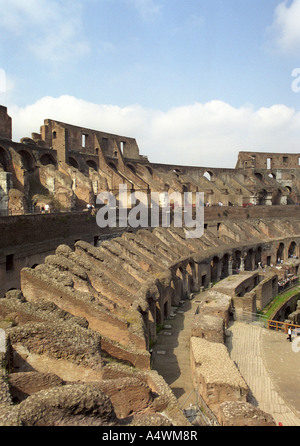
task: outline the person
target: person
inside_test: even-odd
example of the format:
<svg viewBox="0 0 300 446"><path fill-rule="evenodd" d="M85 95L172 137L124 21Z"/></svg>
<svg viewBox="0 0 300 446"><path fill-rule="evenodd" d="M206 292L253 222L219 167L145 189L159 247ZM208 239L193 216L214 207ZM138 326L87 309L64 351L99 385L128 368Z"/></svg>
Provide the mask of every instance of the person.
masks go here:
<svg viewBox="0 0 300 446"><path fill-rule="evenodd" d="M288 334L287 341L288 339L291 343L292 339L292 330L290 326L288 329Z"/></svg>
<svg viewBox="0 0 300 446"><path fill-rule="evenodd" d="M41 213L44 214L45 212L45 210L43 206L41 208Z"/></svg>
<svg viewBox="0 0 300 446"><path fill-rule="evenodd" d="M87 206L88 211L91 212L92 212L93 208L94 210L94 205L92 203L88 203Z"/></svg>
<svg viewBox="0 0 300 446"><path fill-rule="evenodd" d="M48 213L50 212L50 207L48 203L45 205L45 212Z"/></svg>

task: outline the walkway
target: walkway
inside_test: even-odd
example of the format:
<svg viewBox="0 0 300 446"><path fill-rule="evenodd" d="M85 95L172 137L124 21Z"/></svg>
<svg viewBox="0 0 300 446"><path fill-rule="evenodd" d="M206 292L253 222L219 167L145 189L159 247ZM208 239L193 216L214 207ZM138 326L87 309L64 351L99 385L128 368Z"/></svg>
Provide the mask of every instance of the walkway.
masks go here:
<svg viewBox="0 0 300 446"><path fill-rule="evenodd" d="M250 389L250 402L273 416L277 424L282 423L283 426L300 426L300 353L293 352L291 343L287 341L284 333L271 331L252 324L233 322L228 330L227 345L231 357L235 362ZM171 319L165 322L165 327L158 336L158 340L153 349L152 366L165 380L173 391L183 409L187 409L190 405L196 403L196 395L193 387L190 369L190 334L191 322L198 304L192 301L184 301Z"/></svg>
<svg viewBox="0 0 300 446"><path fill-rule="evenodd" d="M300 426L300 378L299 374L300 358L300 353L293 352L291 343L287 341L285 333L279 332L274 332L258 326L238 322L234 322L229 329L231 335L227 343L230 355L235 362L250 389L251 393L250 403L271 414L275 420L277 424L282 423L283 426Z"/></svg>

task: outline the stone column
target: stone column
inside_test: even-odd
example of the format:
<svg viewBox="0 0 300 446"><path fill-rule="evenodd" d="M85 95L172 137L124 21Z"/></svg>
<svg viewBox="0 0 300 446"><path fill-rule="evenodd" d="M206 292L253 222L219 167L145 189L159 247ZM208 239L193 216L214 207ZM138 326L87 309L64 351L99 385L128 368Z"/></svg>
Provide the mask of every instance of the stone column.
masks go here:
<svg viewBox="0 0 300 446"><path fill-rule="evenodd" d="M9 196L9 191L12 187L12 174L8 172L0 172L0 214L3 213L4 215L8 212Z"/></svg>
<svg viewBox="0 0 300 446"><path fill-rule="evenodd" d="M229 257L228 266L228 274L229 276L233 274L233 270L232 266L233 264L233 260L232 256Z"/></svg>
<svg viewBox="0 0 300 446"><path fill-rule="evenodd" d="M245 255L241 256L241 258L240 271L245 271Z"/></svg>

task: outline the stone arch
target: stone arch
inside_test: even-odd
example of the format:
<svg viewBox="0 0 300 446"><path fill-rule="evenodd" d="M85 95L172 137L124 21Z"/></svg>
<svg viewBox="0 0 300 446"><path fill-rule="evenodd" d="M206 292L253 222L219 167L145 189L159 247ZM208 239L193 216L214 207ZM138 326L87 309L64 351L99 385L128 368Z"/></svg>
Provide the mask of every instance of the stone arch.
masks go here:
<svg viewBox="0 0 300 446"><path fill-rule="evenodd" d="M177 279L180 279L176 282L179 284L179 294L181 298L186 298L188 295L188 288L187 274L183 267L181 266L179 266L176 271L176 275Z"/></svg>
<svg viewBox="0 0 300 446"><path fill-rule="evenodd" d="M213 175L214 174L210 171L206 171L203 175L203 177L207 178L209 180L207 181L212 181Z"/></svg>
<svg viewBox="0 0 300 446"><path fill-rule="evenodd" d="M244 259L244 267L246 271L252 271L253 269L253 267L254 253L252 248L248 250Z"/></svg>
<svg viewBox="0 0 300 446"><path fill-rule="evenodd" d="M236 250L233 254L232 259L232 268L233 272L237 272L240 268L241 264L241 258L242 254L240 250Z"/></svg>
<svg viewBox="0 0 300 446"><path fill-rule="evenodd" d="M148 171L149 172L152 177L153 175L153 171L149 166L145 166Z"/></svg>
<svg viewBox="0 0 300 446"><path fill-rule="evenodd" d="M23 149L18 152L22 160L23 167L28 171L33 170L35 165L35 163L32 155L26 150Z"/></svg>
<svg viewBox="0 0 300 446"><path fill-rule="evenodd" d="M134 166L131 164L127 164L126 166L130 169L133 174L136 174L136 170Z"/></svg>
<svg viewBox="0 0 300 446"><path fill-rule="evenodd" d="M221 262L221 279L228 277L229 273L229 254L227 253L222 257Z"/></svg>
<svg viewBox="0 0 300 446"><path fill-rule="evenodd" d="M8 171L9 163L9 157L5 149L1 147L0 148L0 172L2 169L6 172Z"/></svg>
<svg viewBox="0 0 300 446"><path fill-rule="evenodd" d="M118 172L118 170L115 164L116 163L110 162L109 161L109 166L113 171Z"/></svg>
<svg viewBox="0 0 300 446"><path fill-rule="evenodd" d="M189 294L191 292L197 291L197 286L196 269L194 261L191 261L187 264L186 269L188 281L188 290Z"/></svg>
<svg viewBox="0 0 300 446"><path fill-rule="evenodd" d="M281 242L278 246L277 248L276 255L276 262L279 263L282 261L280 260L284 260L284 250L285 246L284 243Z"/></svg>
<svg viewBox="0 0 300 446"><path fill-rule="evenodd" d="M284 315L284 320L288 319L289 315L291 314L292 310L290 306L288 306L285 308Z"/></svg>
<svg viewBox="0 0 300 446"><path fill-rule="evenodd" d="M288 256L289 258L295 256L297 256L297 245L295 241L292 241L289 246L288 251Z"/></svg>
<svg viewBox="0 0 300 446"><path fill-rule="evenodd" d="M74 158L70 157L69 158L69 164L73 167L77 169L79 168L79 164L78 163Z"/></svg>
<svg viewBox="0 0 300 446"><path fill-rule="evenodd" d="M88 167L93 169L97 171L98 169L97 163L95 161L91 160L87 160L86 163Z"/></svg>
<svg viewBox="0 0 300 446"><path fill-rule="evenodd" d="M45 166L46 165L52 165L56 166L56 162L53 156L49 154L43 154L40 158L40 160L41 164Z"/></svg>
<svg viewBox="0 0 300 446"><path fill-rule="evenodd" d="M257 268L259 263L261 263L262 259L262 249L260 245L255 251L254 254L255 267Z"/></svg>
<svg viewBox="0 0 300 446"><path fill-rule="evenodd" d="M219 266L220 261L218 256L214 256L211 260L211 282L216 282L220 279L219 278L218 272Z"/></svg>
<svg viewBox="0 0 300 446"><path fill-rule="evenodd" d="M265 205L266 203L267 195L267 191L264 189L263 189L258 192L258 205Z"/></svg>
<svg viewBox="0 0 300 446"><path fill-rule="evenodd" d="M279 188L276 192L275 190L273 197L272 202L273 205L279 205L281 204L282 192Z"/></svg>

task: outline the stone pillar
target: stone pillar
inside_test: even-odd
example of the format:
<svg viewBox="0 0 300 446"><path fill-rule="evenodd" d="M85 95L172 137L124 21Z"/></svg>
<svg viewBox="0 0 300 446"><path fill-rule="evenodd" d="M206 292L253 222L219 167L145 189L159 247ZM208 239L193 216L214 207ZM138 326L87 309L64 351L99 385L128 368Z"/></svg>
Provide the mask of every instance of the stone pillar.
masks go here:
<svg viewBox="0 0 300 446"><path fill-rule="evenodd" d="M244 255L242 256L241 257L240 271L245 271L245 256Z"/></svg>
<svg viewBox="0 0 300 446"><path fill-rule="evenodd" d="M233 261L232 256L229 257L228 266L228 274L229 276L233 274L233 267L232 269Z"/></svg>
<svg viewBox="0 0 300 446"><path fill-rule="evenodd" d="M272 193L267 193L267 195L265 201L265 205L272 205Z"/></svg>
<svg viewBox="0 0 300 446"><path fill-rule="evenodd" d="M12 187L12 174L8 172L0 172L0 214L4 214L8 213L9 193L9 191Z"/></svg>

